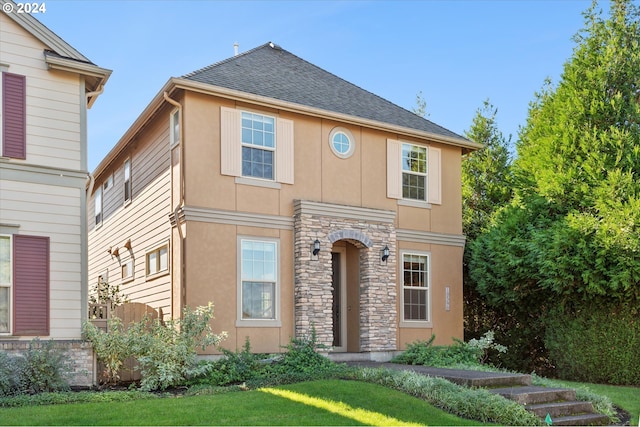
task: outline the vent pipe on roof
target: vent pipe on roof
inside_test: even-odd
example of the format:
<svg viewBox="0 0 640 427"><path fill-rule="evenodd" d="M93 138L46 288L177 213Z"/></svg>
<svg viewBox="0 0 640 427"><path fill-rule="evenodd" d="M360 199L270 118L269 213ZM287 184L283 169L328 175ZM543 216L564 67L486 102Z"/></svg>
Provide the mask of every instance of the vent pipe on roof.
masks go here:
<svg viewBox="0 0 640 427"><path fill-rule="evenodd" d="M239 43L237 42L235 42L233 46L234 48L234 56L237 56L239 52L238 51L239 47Z"/></svg>

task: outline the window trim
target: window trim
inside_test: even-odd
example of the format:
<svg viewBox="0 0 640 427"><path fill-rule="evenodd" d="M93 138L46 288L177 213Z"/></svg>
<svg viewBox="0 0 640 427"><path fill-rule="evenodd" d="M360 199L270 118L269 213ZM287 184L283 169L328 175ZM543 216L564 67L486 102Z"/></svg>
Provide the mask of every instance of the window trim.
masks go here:
<svg viewBox="0 0 640 427"><path fill-rule="evenodd" d="M430 251L408 250L401 250L398 264L399 272L398 276L400 301L400 327L411 328L433 328L432 315L432 304L431 291L432 285L431 270L431 260L432 256ZM427 267L426 277L427 289L423 292L426 292L426 299L427 320L406 320L405 318L404 305L405 307L404 294L405 287L404 284L404 259L406 255L426 257L426 269Z"/></svg>
<svg viewBox="0 0 640 427"><path fill-rule="evenodd" d="M123 186L124 205L126 206L130 204L132 200L132 175L131 158L129 157L124 161L123 166ZM129 198L127 198L127 190L128 188ZM127 170L129 177L127 180Z"/></svg>
<svg viewBox="0 0 640 427"><path fill-rule="evenodd" d="M147 281L151 280L170 274L171 269L170 254L170 244L168 240L158 245L151 247L145 250L145 277ZM149 255L155 252L159 253L158 254L158 269L160 265L160 252L162 248L166 248L167 252L167 268L164 270L159 270L153 273L150 273L149 266Z"/></svg>
<svg viewBox="0 0 640 427"><path fill-rule="evenodd" d="M280 184L294 184L295 167L294 126L293 120L282 118L276 113L270 112L266 114L262 111L254 110L247 108L229 108L221 105L220 110L221 127L220 132L220 174L243 179L236 180L236 184L257 185L262 183L279 185L273 188L279 188ZM241 140L242 116L243 112L276 118L275 137L277 139L274 162L274 180L269 180L257 177L243 177L242 172L242 149L243 145ZM248 184L249 179L255 184Z"/></svg>
<svg viewBox="0 0 640 427"><path fill-rule="evenodd" d="M9 280L8 284L4 284L0 283L0 287L4 288L8 288L8 332L0 332L0 336L11 336L13 332L13 310L14 306L13 299L13 265L14 261L13 256L13 236L10 234L5 234L0 234L0 238L7 238L9 242Z"/></svg>
<svg viewBox="0 0 640 427"><path fill-rule="evenodd" d="M329 145L333 154L342 159L346 159L351 157L355 151L355 139L351 131L341 126L337 126L332 129L329 135L329 140L328 138ZM339 152L334 145L334 139L337 134L342 134L346 136L349 142L349 149L344 153Z"/></svg>
<svg viewBox="0 0 640 427"><path fill-rule="evenodd" d="M237 296L236 323L236 327L282 327L281 314L281 270L280 265L281 261L280 250L280 238L273 238L254 236L243 236L237 236L237 282L236 286ZM274 319L242 319L242 245L243 241L263 242L274 243L276 258L275 262L276 272L276 277L274 293Z"/></svg>
<svg viewBox="0 0 640 427"><path fill-rule="evenodd" d="M172 148L181 143L181 111L179 108L175 108L170 114L169 126L170 148ZM176 136L175 128L177 124L177 134Z"/></svg>
<svg viewBox="0 0 640 427"><path fill-rule="evenodd" d="M240 155L241 165L240 170L241 176L239 177L253 180L257 180L265 182L277 182L277 150L278 146L277 137L277 127L278 117L267 114L243 110L240 110L240 139L241 151ZM269 118L273 120L273 147L261 146L250 143L245 143L242 139L242 133L243 129L242 122L244 113ZM244 175L242 168L242 163L244 163L242 151L243 147L271 152L273 161L272 166L272 178L266 178L248 175Z"/></svg>
<svg viewBox="0 0 640 427"><path fill-rule="evenodd" d="M404 141L401 141L401 152L400 156L401 162L401 174L402 200L416 202L423 204L427 204L429 199L429 147ZM425 168L426 172L416 172L409 170L405 170L404 167L405 166L403 156L405 146L409 146L412 151L414 146L424 150L425 156ZM424 199L413 198L404 196L404 174L406 174L424 177Z"/></svg>
<svg viewBox="0 0 640 427"><path fill-rule="evenodd" d="M123 284L128 283L134 280L135 279L134 260L132 257L128 257L125 261L120 264L121 282ZM130 275L125 277L122 273L122 268L127 265L131 266L129 268L131 272ZM146 254L145 256L145 261L146 259Z"/></svg>
<svg viewBox="0 0 640 427"><path fill-rule="evenodd" d="M101 227L103 223L104 217L104 193L102 187L103 186L99 186L94 193L94 223L96 229ZM100 208L99 211L100 219L98 222L98 207ZM98 204L98 196L99 198L99 207Z"/></svg>

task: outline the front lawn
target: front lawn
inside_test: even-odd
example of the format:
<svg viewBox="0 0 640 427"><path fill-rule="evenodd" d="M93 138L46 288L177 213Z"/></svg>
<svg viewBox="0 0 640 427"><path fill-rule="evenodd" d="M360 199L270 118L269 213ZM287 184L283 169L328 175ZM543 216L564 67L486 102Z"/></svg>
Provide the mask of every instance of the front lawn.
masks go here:
<svg viewBox="0 0 640 427"><path fill-rule="evenodd" d="M424 401L378 385L347 380L322 380L242 392L232 392L220 395L165 398L118 402L33 406L0 409L0 424L7 425L486 425L475 421L467 420L454 416L436 408Z"/></svg>

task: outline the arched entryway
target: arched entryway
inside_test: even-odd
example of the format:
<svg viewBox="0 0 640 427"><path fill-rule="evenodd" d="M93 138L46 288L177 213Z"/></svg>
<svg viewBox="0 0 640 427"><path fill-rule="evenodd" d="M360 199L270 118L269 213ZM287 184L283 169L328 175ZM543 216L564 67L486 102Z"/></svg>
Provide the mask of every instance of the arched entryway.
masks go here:
<svg viewBox="0 0 640 427"><path fill-rule="evenodd" d="M359 301L360 273L360 260L359 246L347 240L334 241L331 251L332 259L332 312L333 352L360 352L360 338L359 317L360 305Z"/></svg>
<svg viewBox="0 0 640 427"><path fill-rule="evenodd" d="M314 330L318 342L336 351L349 352L374 352L395 350L397 346L397 293L395 263L396 245L395 212L298 200L294 205L294 245L295 249L294 278L295 336L308 336ZM390 250L390 258L381 262L381 252L386 246Z"/></svg>

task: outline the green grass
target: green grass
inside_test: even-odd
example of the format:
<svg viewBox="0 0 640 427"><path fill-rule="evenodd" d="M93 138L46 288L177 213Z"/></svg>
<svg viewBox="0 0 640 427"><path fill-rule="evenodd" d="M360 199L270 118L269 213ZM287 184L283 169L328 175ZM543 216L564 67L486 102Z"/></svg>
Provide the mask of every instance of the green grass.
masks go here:
<svg viewBox="0 0 640 427"><path fill-rule="evenodd" d="M421 400L381 386L361 382L340 380L322 380L266 389L206 396L180 397L104 403L87 403L9 408L0 408L0 424L7 425L391 425L483 425L475 421L466 420L444 412Z"/></svg>
<svg viewBox="0 0 640 427"><path fill-rule="evenodd" d="M601 395L606 396L617 406L628 412L631 416L630 426L638 426L640 422L639 420L640 414L640 387L623 386L605 385L601 384L583 383L567 381L560 381L568 387L572 387L573 388L582 386L586 387L595 393Z"/></svg>

